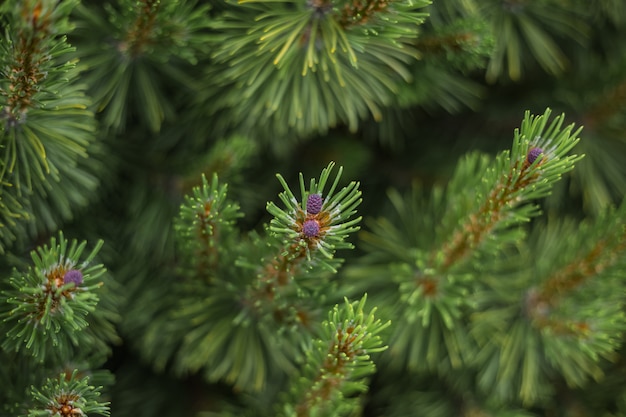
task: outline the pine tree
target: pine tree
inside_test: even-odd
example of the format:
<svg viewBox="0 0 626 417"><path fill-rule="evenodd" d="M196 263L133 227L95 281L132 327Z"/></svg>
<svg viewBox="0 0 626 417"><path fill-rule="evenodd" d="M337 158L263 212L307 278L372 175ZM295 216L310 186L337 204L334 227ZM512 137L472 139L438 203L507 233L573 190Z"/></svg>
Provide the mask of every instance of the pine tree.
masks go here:
<svg viewBox="0 0 626 417"><path fill-rule="evenodd" d="M0 272L0 416L499 416L626 416L624 361L626 250L626 3L620 0L398 0L110 0L6 0L0 7Z"/></svg>

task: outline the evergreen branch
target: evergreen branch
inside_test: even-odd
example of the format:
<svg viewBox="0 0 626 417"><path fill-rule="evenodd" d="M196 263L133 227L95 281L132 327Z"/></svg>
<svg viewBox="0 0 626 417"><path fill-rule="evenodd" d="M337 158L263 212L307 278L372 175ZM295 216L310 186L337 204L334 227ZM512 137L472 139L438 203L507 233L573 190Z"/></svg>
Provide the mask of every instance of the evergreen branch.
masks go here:
<svg viewBox="0 0 626 417"><path fill-rule="evenodd" d="M548 2L535 4L531 7L524 1L512 0L501 3L494 3L483 10L494 27L494 33L497 33L495 50L488 65L486 77L489 82L494 82L506 74L511 80L519 80L522 76L525 64L531 59L527 56L529 52L542 69L552 75L557 75L563 72L569 65L568 59L556 40L557 36L571 39L579 43L583 42L590 29L586 22L581 20L576 8L567 7L560 4Z"/></svg>
<svg viewBox="0 0 626 417"><path fill-rule="evenodd" d="M321 415L330 416L348 416L358 408L358 395L368 390L364 380L376 370L370 355L383 351L387 348L378 334L388 326L390 322L384 323L374 317L375 307L369 314L363 311L367 296L365 295L359 302L350 303L346 298L343 306L336 305L323 324L323 336L313 341L313 345L308 352L302 375L293 386L289 395L292 400L282 407L281 414L300 417Z"/></svg>
<svg viewBox="0 0 626 417"><path fill-rule="evenodd" d="M492 231L520 223L537 214L537 210L531 206L523 207L524 203L547 195L552 185L565 173L572 169L575 163L581 157L565 155L578 141L577 136L581 129L573 132L573 124L562 130L563 114L547 125L551 111L547 109L543 116L532 116L527 112L520 130L516 130L512 151L501 153L492 167L486 169L483 183L489 183L489 189L484 193L477 193L478 208L469 214L464 221L440 248L435 249L431 254L433 265L442 272L463 261L475 251L489 236ZM456 175L464 175L462 164Z"/></svg>
<svg viewBox="0 0 626 417"><path fill-rule="evenodd" d="M158 33L155 26L161 2L158 0L143 0L135 3L135 8L133 10L135 15L135 19L126 30L125 38L120 41L119 48L121 52L127 54L132 58L136 58L142 54L147 49L151 47Z"/></svg>
<svg viewBox="0 0 626 417"><path fill-rule="evenodd" d="M242 216L238 205L227 200L227 185L219 185L217 174L214 174L210 184L203 174L202 179L202 186L192 188L193 197L186 195L179 214L176 218L174 227L181 247L181 254L185 261L180 263L186 269L191 269L193 277L202 277L208 280L217 270L220 260L220 253L227 253L232 247L228 244L235 241L236 235L233 224L236 219Z"/></svg>
<svg viewBox="0 0 626 417"><path fill-rule="evenodd" d="M61 5L56 5L57 1L25 1L18 4L8 3L1 9L0 14L11 10L13 6L11 22L14 26L14 39L6 39L7 44L12 46L13 51L4 50L8 54L4 57L9 64L7 68L3 68L3 75L8 83L8 88L2 90L2 95L6 97L3 111L3 115L9 125L18 124L25 117L28 110L36 105L36 95L42 88L41 83L47 76L50 60L55 56L54 49L48 43L59 31L68 29L67 16L72 8L76 5L77 1L68 1Z"/></svg>
<svg viewBox="0 0 626 417"><path fill-rule="evenodd" d="M305 183L300 175L300 187L302 194L302 204L298 201L281 175L277 176L284 190L279 196L287 209L282 209L272 202L267 203L267 210L274 216L270 223L269 231L282 238L287 249L286 253L287 259L292 260L305 257L309 261L318 260L328 266L319 255L329 260L333 258L335 250L354 247L349 243L344 241L347 236L360 228L356 225L360 222L361 217L350 219L356 212L356 208L362 201L358 182L352 182L335 194L335 190L344 169L340 168L328 193L323 197L324 189L334 165L333 161L323 170L318 183L311 179L309 191L305 191Z"/></svg>
<svg viewBox="0 0 626 417"><path fill-rule="evenodd" d="M300 273L303 261L306 260L306 248L297 244L293 244L285 248L281 247L278 249L281 253L277 255L262 269L263 271L259 276L259 281L263 283L263 291L273 295L276 290L274 287L280 287L288 285L294 277Z"/></svg>
<svg viewBox="0 0 626 417"><path fill-rule="evenodd" d="M18 196L25 192L24 185L29 192L33 189L36 179L40 183L49 173L57 180L67 164L69 169L76 165L77 158L87 156L86 148L93 139L94 125L93 115L87 108L90 102L83 94L83 87L76 83L77 76L76 63L69 60L69 55L73 50L67 43L63 34L71 29L68 23L68 14L78 2L74 0L61 2L53 0L23 2L9 1L0 10L8 21L10 30L0 39L0 56L6 64L1 70L0 91L0 142L3 146L0 180L10 174Z"/></svg>
<svg viewBox="0 0 626 417"><path fill-rule="evenodd" d="M230 281L214 282L212 286L201 285L185 288L185 293L176 300L173 316L175 327L158 326L154 330L157 340L163 337L164 327L168 341L173 331L180 342L174 365L176 371L181 374L199 371L208 382L225 382L244 392L259 392L267 388L270 383L283 378L286 373L293 373L295 360L300 354L297 349L309 339L314 324L308 323L306 317L300 316L297 321L292 319L298 312L294 309L304 310L303 302L298 305L290 298L285 301L286 296L278 302L272 299L270 294L250 290L236 276ZM172 323L171 317L164 323Z"/></svg>
<svg viewBox="0 0 626 417"><path fill-rule="evenodd" d="M71 375L61 373L57 379L48 379L44 385L40 388L32 387L31 394L33 406L29 407L28 414L23 417L40 417L57 416L62 417L91 416L98 415L107 417L110 416L109 402L99 402L100 390L102 387L89 386L89 377L79 378L75 369Z"/></svg>
<svg viewBox="0 0 626 417"><path fill-rule="evenodd" d="M588 324L579 321L569 324L550 318L550 312L559 307L560 303L568 299L576 292L587 286L601 285L594 281L611 274L611 271L624 266L623 259L626 252L626 200L618 210L608 210L592 224L582 225L579 229L579 235L586 235L584 242L580 242L579 247L584 248L573 255L570 262L551 272L538 287L529 291L525 305L529 316L539 329L548 328L559 333L576 333L584 337L589 330ZM572 253L570 248L566 253Z"/></svg>
<svg viewBox="0 0 626 417"><path fill-rule="evenodd" d="M302 290L301 283L318 277L315 271L319 265L335 273L340 261L334 258L336 249L348 249L354 247L345 240L349 234L357 230L361 217L352 218L356 212L356 208L361 202L361 193L358 189L358 183L353 182L335 193L343 170L341 166L328 192L322 197L334 166L332 161L322 172L318 181L312 178L306 192L304 179L301 173L299 179L302 202L297 199L282 176L276 175L285 190L278 195L286 207L285 211L272 202L268 202L267 209L273 217L267 230L272 237L277 239L276 245L269 246L277 252L266 259L260 260L263 264L253 284L246 289L245 302L255 310L271 311L272 315L279 323L288 325L296 323L308 328L311 316L306 303L294 302L293 295Z"/></svg>
<svg viewBox="0 0 626 417"><path fill-rule="evenodd" d="M104 112L103 119L106 126L119 130L123 129L127 119L136 113L152 131L157 132L165 119L173 116L174 105L164 92L168 82L174 81L179 85L193 86L194 82L187 74L187 64L195 64L205 51L208 39L206 34L208 5L198 6L195 0L174 2L121 0L117 9L107 4L108 20L94 9L83 6L77 8L77 28L73 38L78 47L78 55L85 69L85 80L92 88L91 92L100 112ZM160 81L155 80L157 74L162 76Z"/></svg>
<svg viewBox="0 0 626 417"><path fill-rule="evenodd" d="M532 253L518 261L513 275L485 280L489 287L478 292L481 306L472 316L472 333L481 347L477 359L484 369L479 374L479 385L487 392L496 391L500 399L507 400L518 398L527 404L540 403L550 392L550 384L555 375L562 376L569 386L584 387L590 378L599 379L604 375L603 360L612 361L623 342L623 335L626 331L626 316L622 310L626 300L622 292L615 290L621 287L621 277L625 268L624 255L626 248L626 226L624 222L626 207L624 203L619 209L606 211L596 220L580 224L566 223L537 227Z"/></svg>
<svg viewBox="0 0 626 417"><path fill-rule="evenodd" d="M70 245L60 232L58 241L53 237L50 242L50 246L44 245L31 253L33 264L25 273L14 271L9 281L12 290L2 292L2 322L9 326L2 348L15 351L28 350L37 360L42 361L52 353L59 355L72 355L72 350L68 346L79 346L84 340L83 349L88 350L92 335L84 330L88 325L87 316L94 311L99 300L97 290L104 284L99 278L106 272L102 265L92 263L103 242L99 242L85 259L81 261L81 256L86 246L86 241L79 244L74 239ZM56 352L51 346L60 346L65 347Z"/></svg>
<svg viewBox="0 0 626 417"><path fill-rule="evenodd" d="M314 301L330 290L333 286L328 282L329 275L327 271L335 271L341 264L341 260L333 258L324 261L324 268L316 268L319 264L306 262L306 249L294 244L286 248L276 237L271 235L261 238L254 236L254 246L263 245L266 249L257 264L240 258L237 265L256 272L256 277L252 282L247 284L244 292L239 301L244 308L238 321L248 322L251 318L263 322L268 321L270 326L277 326L280 331L297 329L300 333L314 333L316 324L315 318L318 314L318 310ZM255 259L246 254L245 259Z"/></svg>
<svg viewBox="0 0 626 417"><path fill-rule="evenodd" d="M186 197L175 226L182 243L183 257L190 257L189 262L181 262L192 266L188 272L192 279L184 283L175 316L187 328L177 358L177 367L184 371L202 370L209 381L224 380L243 390L256 391L265 388L267 380L293 367L296 347L309 337L311 322L306 303L295 303L292 286L288 286L290 279L283 276L299 273L297 263L293 258L298 252L289 253L280 240L269 236L261 238L252 232L250 243L237 240L231 223L238 215L237 206L226 201L226 186L219 186L215 176L211 185L204 179L202 188L194 188L194 197ZM283 339L280 347L275 346L275 332L280 332ZM269 360L272 367L259 366L259 357ZM246 353L238 350L245 338ZM193 301L206 292L200 305ZM294 328L302 331L303 325L308 331L292 332ZM251 280L248 271L253 271L255 278ZM207 266L200 269L194 265ZM287 342L290 335L294 340ZM266 262L268 251L270 260ZM213 341L207 346L207 340Z"/></svg>
<svg viewBox="0 0 626 417"><path fill-rule="evenodd" d="M554 299L564 295L568 292L580 287L585 281L598 275L615 264L626 250L626 230L623 223L617 225L616 231L619 233L613 241L604 240L598 241L593 248L572 263L557 271L543 284L540 293L540 300L552 304Z"/></svg>
<svg viewBox="0 0 626 417"><path fill-rule="evenodd" d="M489 57L493 54L495 43L493 29L482 15L472 14L471 17L450 17L451 22L441 22L435 23L432 17L428 21L434 27L430 30L425 32L415 41L415 46L422 56L419 73L438 81L437 77L428 75L430 71L443 71L449 74L447 78L451 78L455 74L450 71L450 66L464 74L470 71L485 68ZM466 82L465 77L461 77Z"/></svg>
<svg viewBox="0 0 626 417"><path fill-rule="evenodd" d="M397 193L389 195L399 215L400 226L389 227L389 222L382 220L376 223L375 234L364 234L370 247L387 267L396 286L381 288L384 300L394 299L390 314L400 318L393 329L390 341L390 353L399 365L418 370L436 370L444 362L455 368L472 359L471 341L468 336L463 317L476 307L476 299L470 296L476 289L477 282L476 271L482 269L482 256L491 258L510 244L517 244L524 235L523 229L515 227L537 215L538 209L531 200L548 195L553 184L581 157L566 155L578 141L577 134L572 125L563 128L563 115L549 121L550 109L541 116L532 116L527 112L520 128L515 131L512 149L500 153L495 159L476 153L470 154L460 161L454 174L445 191L438 187L433 188L428 204L419 193L406 202ZM366 271L353 270L357 277L363 274L372 278Z"/></svg>
<svg viewBox="0 0 626 417"><path fill-rule="evenodd" d="M217 220L230 221L237 212L227 213L236 207L225 202L225 187L218 187L216 177L209 188L206 182L203 190L195 189L195 198L186 197L176 229L187 234L183 239L190 240L197 239L199 231L205 234L199 247L213 255L215 249L220 253L234 253L238 258L235 264L221 257L212 257L214 264L206 268L211 280L200 283L194 279L199 275L204 279L204 272L192 267L192 280L183 285L182 306L176 310L176 318L186 324L187 331L177 358L180 369L193 371L203 369L209 381L224 380L246 390L261 390L271 376L292 369L298 346L307 341L316 328L315 305L311 299L319 299L329 288L326 275L328 270L334 271L340 261L334 258L334 250L353 247L345 241L349 233L358 229L357 224L360 218L353 218L361 199L356 181L338 190L342 169L331 179L334 163L330 163L321 173L319 180L311 179L308 192L301 173L300 186L304 201L299 203L282 176L276 175L285 190L278 196L288 208L282 209L273 203L267 203L268 211L275 216L266 230L267 236L250 233L251 241L230 245L222 240L229 236L229 227ZM258 366L257 356L271 361L273 369ZM201 304L189 300L190 295L194 299L208 291ZM238 351L243 339L247 340L247 353ZM283 342L276 347L275 333L280 333ZM207 258L204 254L191 251L191 257ZM208 260L192 259L191 266ZM207 201L211 201L210 214L206 216ZM209 225L199 221L198 212L202 219L209 219ZM303 282L315 282L308 288ZM254 278L250 279L249 271L253 271Z"/></svg>
<svg viewBox="0 0 626 417"><path fill-rule="evenodd" d="M370 113L379 121L382 114L380 108L390 102L400 86L412 78L406 66L417 57L408 40L417 37L416 29L425 16L417 10L427 4L421 1L413 3L394 2L366 24L346 28L338 21L333 7L323 1L306 3L293 1L270 2L246 1L230 8L212 25L219 34L214 38L215 50L212 56L219 65L218 71L210 75L212 83L218 82L221 86L232 85L231 93L224 95L221 88L217 97L210 92L206 103L217 112L226 109L232 113L224 123L258 129L259 122L274 127L274 131L284 132L293 127L301 136L317 131L323 132L339 123L348 123L352 131L357 128L359 119ZM255 23L249 30L240 30L251 22Z"/></svg>

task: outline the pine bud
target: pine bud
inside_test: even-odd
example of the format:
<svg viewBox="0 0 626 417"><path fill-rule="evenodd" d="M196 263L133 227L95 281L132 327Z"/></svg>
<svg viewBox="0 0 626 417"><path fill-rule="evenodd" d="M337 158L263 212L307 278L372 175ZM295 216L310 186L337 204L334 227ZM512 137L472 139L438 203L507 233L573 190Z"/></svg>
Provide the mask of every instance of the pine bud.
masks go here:
<svg viewBox="0 0 626 417"><path fill-rule="evenodd" d="M323 200L320 194L310 194L307 199L306 209L308 214L318 214L321 210L323 204Z"/></svg>
<svg viewBox="0 0 626 417"><path fill-rule="evenodd" d="M68 271L64 274L63 280L65 285L66 283L72 282L77 286L83 283L83 274L78 270L73 269Z"/></svg>
<svg viewBox="0 0 626 417"><path fill-rule="evenodd" d="M303 223L302 230L303 233L305 237L309 238L313 238L318 236L320 231L320 226L317 220L310 219L312 220L307 220Z"/></svg>
<svg viewBox="0 0 626 417"><path fill-rule="evenodd" d="M544 153L543 149L542 149L538 147L534 147L529 150L527 156L527 161L529 165L534 163L537 158L542 154Z"/></svg>

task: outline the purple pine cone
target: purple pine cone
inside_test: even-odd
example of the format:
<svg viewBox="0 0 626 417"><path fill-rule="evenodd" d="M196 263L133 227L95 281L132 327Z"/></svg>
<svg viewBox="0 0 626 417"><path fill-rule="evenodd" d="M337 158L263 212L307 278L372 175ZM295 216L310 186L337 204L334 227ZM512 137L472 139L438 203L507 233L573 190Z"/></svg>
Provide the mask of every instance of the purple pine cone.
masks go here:
<svg viewBox="0 0 626 417"><path fill-rule="evenodd" d="M543 149L542 149L538 147L534 147L529 150L527 156L527 162L530 164L534 163L537 158L542 154L544 153Z"/></svg>
<svg viewBox="0 0 626 417"><path fill-rule="evenodd" d="M323 200L320 194L310 194L307 199L306 207L307 213L312 214L318 214L321 210L323 204Z"/></svg>
<svg viewBox="0 0 626 417"><path fill-rule="evenodd" d="M320 231L320 227L319 223L315 220L307 220L303 223L302 230L304 235L308 238L313 238L318 236Z"/></svg>
<svg viewBox="0 0 626 417"><path fill-rule="evenodd" d="M74 269L66 272L63 278L65 284L72 282L77 286L83 283L83 274L78 270L74 270Z"/></svg>

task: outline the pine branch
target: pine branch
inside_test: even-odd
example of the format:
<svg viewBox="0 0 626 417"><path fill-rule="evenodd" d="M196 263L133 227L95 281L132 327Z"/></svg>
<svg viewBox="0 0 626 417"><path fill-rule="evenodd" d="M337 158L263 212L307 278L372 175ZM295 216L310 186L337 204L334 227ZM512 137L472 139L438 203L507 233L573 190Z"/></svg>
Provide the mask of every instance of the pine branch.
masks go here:
<svg viewBox="0 0 626 417"><path fill-rule="evenodd" d="M280 239L272 245L275 254L261 261L263 265L255 281L248 289L246 297L251 305L262 306L261 316L266 315L268 310L285 325L303 325L308 328L312 314L306 309L309 304L315 305L305 298L305 290L309 298L318 298L322 282L328 282L328 276L324 274L324 270L336 273L341 261L334 256L337 249L353 249L353 244L345 241L349 234L358 231L361 217L352 218L362 200L358 182L352 182L336 192L344 167L340 167L329 190L325 190L335 163L331 162L322 172L318 181L311 178L307 192L304 177L300 173L299 182L302 201L297 199L281 175L277 176L284 190L279 196L286 208L282 209L272 202L268 202L267 209L273 217L268 228L272 242L274 238Z"/></svg>
<svg viewBox="0 0 626 417"><path fill-rule="evenodd" d="M382 123L389 126L380 127L378 137L385 140L388 135L393 141L398 139L389 131L405 119L397 114L397 105L407 110L417 105L429 111L437 111L442 108L450 113L458 113L466 108L477 109L486 91L485 86L466 75L473 73L479 73L487 66L488 60L493 54L495 45L493 28L483 15L474 10L463 14L460 5L455 5L449 12L443 12L446 6L439 2L435 8L432 4L428 10L430 15L424 26L422 34L415 40L414 45L420 55L420 60L412 65L412 71L417 80L399 91L395 100L397 104L394 109L394 115L385 113Z"/></svg>
<svg viewBox="0 0 626 417"><path fill-rule="evenodd" d="M252 232L247 240L241 238L231 222L238 216L237 205L228 201L225 185L220 187L215 176L211 184L204 180L202 186L193 188L193 197L186 197L176 223L184 281L176 285L176 307L171 316L181 329L169 337L181 337L181 345L176 356L176 368L182 372L202 370L210 381L223 380L247 391L258 391L266 388L267 381L293 371L300 346L316 333L319 323L316 318L320 305L332 292L333 286L328 279L340 263L335 254L336 250L353 247L345 239L356 230L360 218L353 218L361 201L358 183L353 182L338 190L342 169L332 178L333 162L322 171L318 181L312 178L307 191L301 174L300 185L303 201L298 201L280 175L279 180L285 189L279 196L286 208L282 209L273 203L267 203L268 211L275 216L263 235ZM259 365L259 358L269 361L269 365ZM247 353L242 352L244 338Z"/></svg>
<svg viewBox="0 0 626 417"><path fill-rule="evenodd" d="M9 174L18 194L26 193L50 174L57 180L65 169L75 166L77 159L87 157L86 148L93 139L94 125L93 115L87 108L90 102L83 94L83 87L77 83L78 72L75 63L68 58L73 49L68 45L63 34L69 31L68 15L78 1L58 2L54 0L20 2L8 1L0 11L10 27L0 41L0 57L4 63L0 85L0 112L4 115L0 119L0 140L2 144L0 180L5 179Z"/></svg>
<svg viewBox="0 0 626 417"><path fill-rule="evenodd" d="M100 241L85 258L81 260L87 242L68 242L60 232L58 240L53 237L50 242L50 246L44 245L31 253L33 265L23 272L15 270L9 280L10 289L1 293L2 322L7 337L2 344L2 349L18 352L27 351L38 361L43 362L49 355L61 362L69 360L76 356L103 355L97 350L108 349L105 342L116 340L115 329L105 324L111 317L109 310L98 311L97 306L103 293L99 290L103 285L103 276L106 271L102 265L93 263L95 257L104 242ZM96 329L88 329L90 315L103 317L103 325Z"/></svg>
<svg viewBox="0 0 626 417"><path fill-rule="evenodd" d="M476 308L476 299L471 296L476 290L484 261L505 254L524 237L524 230L518 227L540 213L533 200L546 196L563 174L571 170L580 157L566 155L577 144L579 129L575 131L573 125L563 127L563 115L549 121L550 112L549 108L542 116L533 116L527 112L520 128L515 131L512 149L501 153L494 159L476 153L470 154L460 161L455 172L446 189L435 188L431 193L429 203L402 201L396 193L393 202L400 215L401 226L382 221L376 225L376 234L366 233L363 238L370 244L368 249L385 253L381 266L391 272L391 278L397 286L383 289L385 304L394 299L389 314L400 318L393 327L390 343L390 353L394 358L395 366L406 366L411 369L434 370L446 363L457 368L471 360L472 346L465 323L466 314ZM365 268L353 270L354 277L374 279ZM409 239L408 234L420 237Z"/></svg>
<svg viewBox="0 0 626 417"><path fill-rule="evenodd" d="M73 28L67 18L78 1L10 1L2 3L0 17L7 27L0 39L0 134L0 233L0 251L11 245L14 239L29 232L53 232L61 219L67 220L89 201L98 182L94 173L98 165L87 159L89 152L93 151L95 124L94 115L88 108L91 102L84 94L84 85L78 83L79 72L71 55L74 49L66 42L65 35ZM57 183L66 180L61 188Z"/></svg>
<svg viewBox="0 0 626 417"><path fill-rule="evenodd" d="M472 70L486 68L488 58L493 54L495 43L493 30L489 23L485 21L484 17L475 12L467 16L444 16L437 18L433 16L426 23L427 28L422 35L416 40L415 45L422 57L421 63L425 67L435 66L448 71L450 66L465 74Z"/></svg>
<svg viewBox="0 0 626 417"><path fill-rule="evenodd" d="M215 173L210 184L203 174L202 179L202 185L192 189L193 197L186 196L178 217L176 218L175 229L181 248L181 267L189 271L190 275L197 278L204 278L208 283L220 264L220 253L227 253L233 250L233 246L237 240L234 224L235 219L242 216L237 205L229 202L226 197L227 189L226 185L219 186L217 176Z"/></svg>
<svg viewBox="0 0 626 417"><path fill-rule="evenodd" d="M152 132L158 132L164 120L173 117L176 106L164 91L173 84L177 89L187 85L192 92L195 82L189 74L189 64L195 64L207 50L208 5L198 6L195 0L174 2L121 0L116 9L110 5L105 6L106 11L98 8L81 6L76 9L77 28L72 37L78 46L78 55L85 70L85 80L91 87L91 93L97 105L97 112L103 112L103 124L118 131L124 130L127 120L137 114Z"/></svg>
<svg viewBox="0 0 626 417"><path fill-rule="evenodd" d="M384 323L374 317L375 308L368 314L363 310L367 295L358 302L350 303L346 298L344 306L337 306L330 312L328 318L323 324L323 335L314 341L308 352L303 372L289 392L289 400L278 413L282 415L303 417L308 416L347 416L359 409L359 395L367 391L366 379L376 371L371 355L385 350L382 340L378 334L391 323Z"/></svg>
<svg viewBox="0 0 626 417"><path fill-rule="evenodd" d="M292 1L268 2L246 1L229 7L212 25L217 33L213 41L215 51L212 56L216 64L209 75L212 84L221 87L208 93L202 104L211 108L213 112L225 111L223 123L226 129L237 126L244 131L266 126L279 135L292 129L301 136L324 131L344 122L354 131L360 120L371 114L379 121L381 114L381 108L390 103L392 96L412 77L407 67L416 57L414 49L410 44L425 16L420 10L427 2L357 2L347 1L337 4L324 1L296 2Z"/></svg>
<svg viewBox="0 0 626 417"><path fill-rule="evenodd" d="M483 173L480 187L475 194L468 196L471 201L459 204L459 200L452 203L464 207L464 219L446 239L442 246L433 250L430 256L431 266L443 273L456 264L462 264L467 257L480 246L489 244L489 239L493 232L506 229L526 221L538 214L536 207L525 203L546 196L554 183L560 179L562 175L572 169L579 156L565 156L578 141L578 134L581 129L573 132L573 125L562 128L564 115L557 117L548 125L550 112L549 108L542 116L536 117L527 112L520 130L516 130L512 151L503 153L499 156L491 167L479 167L477 174ZM463 175L467 175L470 168L461 163L449 187L448 195L450 199L459 198L462 203L465 197L458 194L463 186ZM450 205L449 215L443 222L450 224L458 221L459 211Z"/></svg>
<svg viewBox="0 0 626 417"><path fill-rule="evenodd" d="M540 404L551 394L552 381L558 374L570 386L585 387L590 378L598 380L604 375L603 362L614 360L626 328L626 317L622 311L626 300L620 291L616 291L625 267L624 258L626 247L625 202L619 209L607 211L596 220L581 224L567 223L539 227L529 254L520 260L520 269L509 279L505 279L508 291L503 291L502 278L488 280L489 285L480 295L483 307L473 315L473 333L481 347L478 359L489 372L481 372L479 383L484 391L492 391L503 400L518 398L527 404Z"/></svg>
<svg viewBox="0 0 626 417"><path fill-rule="evenodd" d="M269 202L266 209L274 216L270 225L270 231L283 239L286 249L285 255L289 261L305 258L310 263L319 262L333 270L332 266L324 262L324 258L332 259L336 249L349 248L353 247L350 243L344 242L345 237L359 229L356 225L361 221L361 217L350 219L356 212L356 208L362 202L361 193L358 189L359 183L352 182L335 194L335 190L341 177L344 168L340 168L329 191L323 197L324 189L334 166L332 162L323 170L318 182L312 179L308 191L305 191L304 178L300 175L300 186L302 198L302 203L296 198L281 175L277 176L285 191L279 195L287 210L280 209L276 204Z"/></svg>
<svg viewBox="0 0 626 417"><path fill-rule="evenodd" d="M499 79L505 77L515 81L520 80L529 62L535 61L543 70L552 75L559 75L571 64L557 40L560 36L569 39L581 44L590 31L589 27L581 18L575 7L571 7L551 2L530 5L524 0L508 0L501 3L493 3L482 11L493 25L496 42L495 50L488 65L486 77L489 82L494 82Z"/></svg>
<svg viewBox="0 0 626 417"><path fill-rule="evenodd" d="M612 229L605 232L606 234L602 239L596 242L594 246L585 253L581 254L572 263L553 273L542 286L539 295L539 302L554 303L557 298L565 295L570 291L574 290L585 284L587 280L599 274L603 273L605 269L612 267L619 260L622 253L626 252L626 231L623 219L618 218L618 222L612 226Z"/></svg>
<svg viewBox="0 0 626 417"><path fill-rule="evenodd" d="M155 26L161 2L157 0L148 0L137 3L134 12L134 20L126 30L125 38L120 41L119 48L121 53L127 55L132 59L136 58L144 53L144 51L149 50L155 42L155 39L158 35L158 30Z"/></svg>
<svg viewBox="0 0 626 417"><path fill-rule="evenodd" d="M90 377L83 377L80 380L75 370L71 375L61 373L57 379L48 379L44 385L40 388L33 387L31 393L33 405L24 416L33 417L39 417L58 416L62 417L91 416L98 415L108 417L110 413L108 402L98 402L100 394L99 390L103 387L95 387L89 385Z"/></svg>

